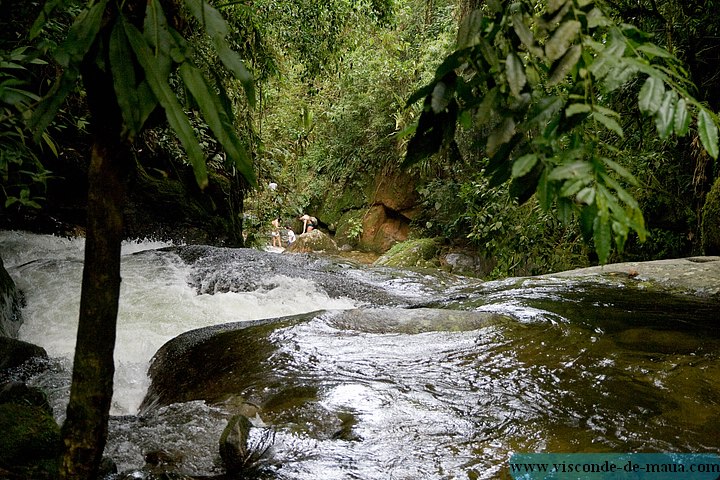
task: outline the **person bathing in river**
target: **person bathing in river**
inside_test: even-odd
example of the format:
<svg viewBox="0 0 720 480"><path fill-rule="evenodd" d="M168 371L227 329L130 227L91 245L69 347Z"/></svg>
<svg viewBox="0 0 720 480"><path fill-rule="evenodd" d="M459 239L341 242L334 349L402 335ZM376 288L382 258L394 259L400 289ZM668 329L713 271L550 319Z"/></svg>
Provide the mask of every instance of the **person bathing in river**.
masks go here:
<svg viewBox="0 0 720 480"><path fill-rule="evenodd" d="M307 233L317 228L318 224L317 218L305 214L299 218L303 221L303 233Z"/></svg>
<svg viewBox="0 0 720 480"><path fill-rule="evenodd" d="M271 233L272 245L274 247L282 247L282 244L280 236L280 225L279 218L276 218L271 221L272 227Z"/></svg>

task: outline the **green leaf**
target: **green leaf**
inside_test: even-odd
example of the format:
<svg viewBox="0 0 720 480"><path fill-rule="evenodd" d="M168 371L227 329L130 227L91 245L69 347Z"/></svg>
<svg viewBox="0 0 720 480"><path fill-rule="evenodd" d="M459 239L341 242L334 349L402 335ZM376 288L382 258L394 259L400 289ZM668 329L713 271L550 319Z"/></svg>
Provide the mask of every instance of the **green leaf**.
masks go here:
<svg viewBox="0 0 720 480"><path fill-rule="evenodd" d="M513 95L519 97L527 81L524 70L523 64L519 57L514 53L512 52L508 54L506 61L506 74L510 89Z"/></svg>
<svg viewBox="0 0 720 480"><path fill-rule="evenodd" d="M230 32L227 23L218 10L217 10L204 0L184 0L184 2L194 17L198 20L213 43L219 58L225 67L241 82L249 104L254 107L256 104L256 97L254 79L252 75L245 65L238 53L231 49L226 39Z"/></svg>
<svg viewBox="0 0 720 480"><path fill-rule="evenodd" d="M613 160L603 157L602 159L603 163L631 184L637 186L638 182L634 175L624 167Z"/></svg>
<svg viewBox="0 0 720 480"><path fill-rule="evenodd" d="M674 57L671 53L657 45L653 43L643 43L637 47L637 50L649 55L651 58L655 57L659 57L667 59L673 59Z"/></svg>
<svg viewBox="0 0 720 480"><path fill-rule="evenodd" d="M179 68L180 76L200 108L205 120L242 176L252 185L256 185L256 179L251 158L236 133L231 120L227 115L219 99L207 83L200 70L185 61Z"/></svg>
<svg viewBox="0 0 720 480"><path fill-rule="evenodd" d="M662 104L665 92L665 89L663 81L650 75L646 80L639 94L638 105L641 112L645 114L652 115L656 113L660 108Z"/></svg>
<svg viewBox="0 0 720 480"><path fill-rule="evenodd" d="M588 28L591 29L601 26L607 26L610 22L600 9L595 6L586 16L587 20Z"/></svg>
<svg viewBox="0 0 720 480"><path fill-rule="evenodd" d="M537 191L537 196L538 202L543 211L549 211L553 203L552 188L551 182L549 181L548 174L547 170L544 170L538 182Z"/></svg>
<svg viewBox="0 0 720 480"><path fill-rule="evenodd" d="M595 248L600 264L606 264L612 247L612 232L609 218L603 215L599 215L595 217L593 224L593 239L595 244Z"/></svg>
<svg viewBox="0 0 720 480"><path fill-rule="evenodd" d="M575 39L580 31L581 25L579 21L573 20L569 20L562 23L555 31L552 36L547 42L545 46L545 52L548 59L552 62L564 56L572 43Z"/></svg>
<svg viewBox="0 0 720 480"><path fill-rule="evenodd" d="M547 3L547 12L552 14L567 3L567 0L549 0Z"/></svg>
<svg viewBox="0 0 720 480"><path fill-rule="evenodd" d="M159 0L149 0L143 27L145 39L152 50L156 69L165 77L169 76L171 72L173 61L170 52L179 48L179 46L171 33L162 7Z"/></svg>
<svg viewBox="0 0 720 480"><path fill-rule="evenodd" d="M55 83L48 93L33 111L28 123L28 127L33 133L37 141L40 137L50 124L64 102L69 93L75 89L80 73L77 67L73 65L65 69L60 77Z"/></svg>
<svg viewBox="0 0 720 480"><path fill-rule="evenodd" d="M502 122L488 137L486 149L489 155L491 156L495 154L500 146L508 142L514 136L516 129L516 125L512 117L506 117Z"/></svg>
<svg viewBox="0 0 720 480"><path fill-rule="evenodd" d="M530 172L536 164L538 160L538 156L534 153L530 153L522 156L513 162L512 171L512 178L518 178L523 176Z"/></svg>
<svg viewBox="0 0 720 480"><path fill-rule="evenodd" d="M160 70L143 35L131 24L124 22L125 29L127 37L137 58L145 73L148 84L164 110L169 123L182 143L193 169L198 184L202 189L207 186L208 180L204 153L195 135L194 131L177 98L175 93L170 86Z"/></svg>
<svg viewBox="0 0 720 480"><path fill-rule="evenodd" d="M525 47L534 55L539 57L543 57L543 51L536 43L533 33L523 20L525 18L520 14L515 14L512 18L513 28L516 34Z"/></svg>
<svg viewBox="0 0 720 480"><path fill-rule="evenodd" d="M595 197L595 190L592 186L588 186L579 191L576 196L576 200L581 203L583 203L587 205L591 205L594 201Z"/></svg>
<svg viewBox="0 0 720 480"><path fill-rule="evenodd" d="M579 45L574 45L566 52L562 59L554 64L551 70L548 80L548 85L553 86L558 84L563 81L566 77L577 64L582 54L582 47Z"/></svg>
<svg viewBox="0 0 720 480"><path fill-rule="evenodd" d="M597 121L603 125L608 129L616 133L621 139L624 135L623 130L617 121L613 118L603 114L597 111L592 112L592 117Z"/></svg>
<svg viewBox="0 0 720 480"><path fill-rule="evenodd" d="M431 95L431 101L430 105L434 113L440 113L446 109L453 97L454 89L444 81L440 81L435 86Z"/></svg>
<svg viewBox="0 0 720 480"><path fill-rule="evenodd" d="M478 43L481 32L482 20L483 18L482 13L479 9L473 10L473 11L463 19L458 30L457 41L457 49L461 49L474 46Z"/></svg>
<svg viewBox="0 0 720 480"><path fill-rule="evenodd" d="M232 72L236 79L240 81L245 93L247 99L250 106L254 107L256 103L255 81L253 76L248 69L238 53L234 51L224 42L217 46L217 52L220 59L223 64L228 70Z"/></svg>
<svg viewBox="0 0 720 480"><path fill-rule="evenodd" d="M718 128L711 115L708 111L703 108L702 107L698 115L698 131L702 145L713 159L718 159Z"/></svg>
<svg viewBox="0 0 720 480"><path fill-rule="evenodd" d="M656 128L661 139L666 139L672 132L675 108L675 104L677 100L677 93L673 90L668 90L665 95L662 103L658 111L656 112L655 117Z"/></svg>
<svg viewBox="0 0 720 480"><path fill-rule="evenodd" d="M592 168L590 164L584 161L577 161L572 163L562 164L555 168L549 173L548 178L551 180L580 179L591 179Z"/></svg>
<svg viewBox="0 0 720 480"><path fill-rule="evenodd" d="M133 63L134 57L126 36L122 17L120 17L114 26L109 40L108 52L112 75L114 88L125 126L130 139L134 138L142 127L139 117L140 109L137 95L135 71Z"/></svg>
<svg viewBox="0 0 720 480"><path fill-rule="evenodd" d="M587 185L587 179L578 179L576 180L569 180L564 182L558 193L559 197L571 197L577 193Z"/></svg>
<svg viewBox="0 0 720 480"><path fill-rule="evenodd" d="M588 113L592 111L591 105L583 103L575 103L568 106L565 111L565 116L569 117L579 113Z"/></svg>
<svg viewBox="0 0 720 480"><path fill-rule="evenodd" d="M674 130L678 136L685 136L689 130L690 122L691 119L687 107L687 103L684 98L680 98L676 105L674 119Z"/></svg>
<svg viewBox="0 0 720 480"><path fill-rule="evenodd" d="M81 62L95 41L101 26L103 16L108 0L101 0L80 13L71 27L66 38L56 51L55 56L56 61L62 66L67 68L72 64L77 65Z"/></svg>

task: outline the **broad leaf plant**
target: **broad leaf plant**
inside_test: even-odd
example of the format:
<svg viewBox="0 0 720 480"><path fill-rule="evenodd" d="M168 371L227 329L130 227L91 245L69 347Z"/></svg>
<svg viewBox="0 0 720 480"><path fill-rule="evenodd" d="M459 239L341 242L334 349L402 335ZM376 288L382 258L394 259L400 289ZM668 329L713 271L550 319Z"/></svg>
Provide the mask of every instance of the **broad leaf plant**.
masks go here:
<svg viewBox="0 0 720 480"><path fill-rule="evenodd" d="M177 71L182 82L198 106L205 120L236 170L252 185L256 180L250 155L236 132L232 121L233 115L221 100L227 96L220 81L212 85L193 61L194 52L188 41L168 23L160 0L148 0L141 31L132 21L124 3L111 0L93 0L74 22L64 42L55 53L55 59L64 70L43 102L35 109L31 122L32 129L38 134L44 131L57 113L68 94L74 90L80 74L80 65L88 55L96 54L95 62L110 70L124 125L123 135L131 142L143 128L151 114L159 106L164 110L168 123L177 135L185 150L199 186L203 189L207 184L206 156L174 89L170 83L171 73ZM242 84L249 104L255 106L254 79L238 54L230 48L228 40L229 30L226 22L219 11L203 0L183 0L183 5L204 29L224 67ZM113 23L107 49L93 49L102 26L110 18ZM62 0L51 0L45 7L43 14L34 26L30 36L38 35L44 20ZM107 10L117 13L108 17Z"/></svg>
<svg viewBox="0 0 720 480"><path fill-rule="evenodd" d="M408 148L405 165L417 163L453 143L457 125L481 132L477 141L488 157L486 172L495 186L510 181L511 191L522 202L535 194L543 210L554 210L562 220L577 214L586 240L592 240L600 262L605 264L614 246L621 252L629 234L634 231L642 242L647 234L641 209L627 188L636 184L634 176L617 161L624 120L609 104L614 92L635 88L638 109L662 139L695 133L711 158L718 159L718 117L691 94L694 87L680 62L671 53L650 41L648 36L631 25L614 23L602 2L590 0L513 0L487 0L483 8L474 11L463 20L458 32L456 49L439 66L432 81L409 99L408 106L424 98L424 106Z"/></svg>

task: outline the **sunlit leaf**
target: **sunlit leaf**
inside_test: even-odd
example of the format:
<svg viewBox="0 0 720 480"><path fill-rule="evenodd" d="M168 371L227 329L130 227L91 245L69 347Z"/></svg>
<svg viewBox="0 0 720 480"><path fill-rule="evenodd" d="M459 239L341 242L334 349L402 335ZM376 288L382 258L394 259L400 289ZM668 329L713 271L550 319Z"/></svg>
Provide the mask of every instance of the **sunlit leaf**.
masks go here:
<svg viewBox="0 0 720 480"><path fill-rule="evenodd" d="M516 97L520 96L521 92L527 81L527 79L525 75L523 63L517 55L511 52L508 55L506 59L506 74L509 86L511 91Z"/></svg>
<svg viewBox="0 0 720 480"><path fill-rule="evenodd" d="M558 193L562 197L570 197L574 195L580 191L587 183L586 179L578 179L564 182Z"/></svg>
<svg viewBox="0 0 720 480"><path fill-rule="evenodd" d="M579 33L581 25L579 21L573 20L569 20L562 23L555 31L552 36L547 42L545 46L545 51L546 55L550 61L554 61L564 56L568 49Z"/></svg>
<svg viewBox="0 0 720 480"><path fill-rule="evenodd" d="M531 171L536 164L538 160L538 155L531 153L522 156L513 162L512 171L511 175L514 178L522 177Z"/></svg>
<svg viewBox="0 0 720 480"><path fill-rule="evenodd" d="M675 108L675 104L677 100L677 93L673 90L668 90L665 95L662 103L655 115L656 128L661 139L665 139L672 133Z"/></svg>
<svg viewBox="0 0 720 480"><path fill-rule="evenodd" d="M650 76L646 80L640 91L638 101L638 105L641 112L650 115L652 115L659 110L662 104L665 93L664 83L657 78Z"/></svg>
<svg viewBox="0 0 720 480"><path fill-rule="evenodd" d="M549 0L547 3L547 9L548 13L552 13L556 12L556 11L567 3L567 0Z"/></svg>
<svg viewBox="0 0 720 480"><path fill-rule="evenodd" d="M448 85L443 81L436 84L432 92L431 97L431 107L434 112L438 113L444 110L448 106L453 95L454 90L448 87Z"/></svg>
<svg viewBox="0 0 720 480"><path fill-rule="evenodd" d="M718 159L718 128L709 112L705 109L701 109L698 115L698 133L703 146L710 156L714 159Z"/></svg>
<svg viewBox="0 0 720 480"><path fill-rule="evenodd" d="M584 103L575 103L568 106L565 110L565 116L569 117L579 113L588 113L592 111L592 106Z"/></svg>
<svg viewBox="0 0 720 480"><path fill-rule="evenodd" d="M592 114L593 119L594 119L600 123L608 129L617 134L618 136L623 137L624 135L622 128L617 121L613 118L603 114L595 110Z"/></svg>
<svg viewBox="0 0 720 480"><path fill-rule="evenodd" d="M675 132L678 136L682 136L686 135L689 130L690 122L691 119L687 107L687 103L684 98L680 98L677 103L675 108L674 121L674 128Z"/></svg>
<svg viewBox="0 0 720 480"><path fill-rule="evenodd" d="M582 178L591 178L592 168L590 164L584 161L579 161L560 165L552 170L549 174L548 178L552 180L561 180L575 178L575 179Z"/></svg>
<svg viewBox="0 0 720 480"><path fill-rule="evenodd" d="M581 203L588 205L592 204L594 202L595 194L595 189L591 187L585 187L578 192L576 196L576 200Z"/></svg>

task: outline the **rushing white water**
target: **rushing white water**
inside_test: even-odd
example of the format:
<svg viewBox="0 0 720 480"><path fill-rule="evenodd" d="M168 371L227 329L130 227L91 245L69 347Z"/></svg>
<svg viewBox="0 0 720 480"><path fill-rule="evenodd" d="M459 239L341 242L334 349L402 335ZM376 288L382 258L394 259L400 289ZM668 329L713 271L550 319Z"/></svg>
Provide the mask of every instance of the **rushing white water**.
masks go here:
<svg viewBox="0 0 720 480"><path fill-rule="evenodd" d="M154 354L165 342L185 331L222 323L271 318L328 308L337 309L354 308L354 302L349 299L331 298L311 281L280 276L268 277L266 284L251 292L220 292L213 295L199 294L188 283L189 268L173 253L156 250L168 245L154 240L123 243L121 270L122 279L115 354L116 368L112 415L135 414L149 384L147 369ZM84 240L6 231L0 233L0 249L5 267L26 297L26 305L22 311L24 322L19 335L21 339L44 347L51 357L65 358L71 361L74 349L80 298Z"/></svg>

